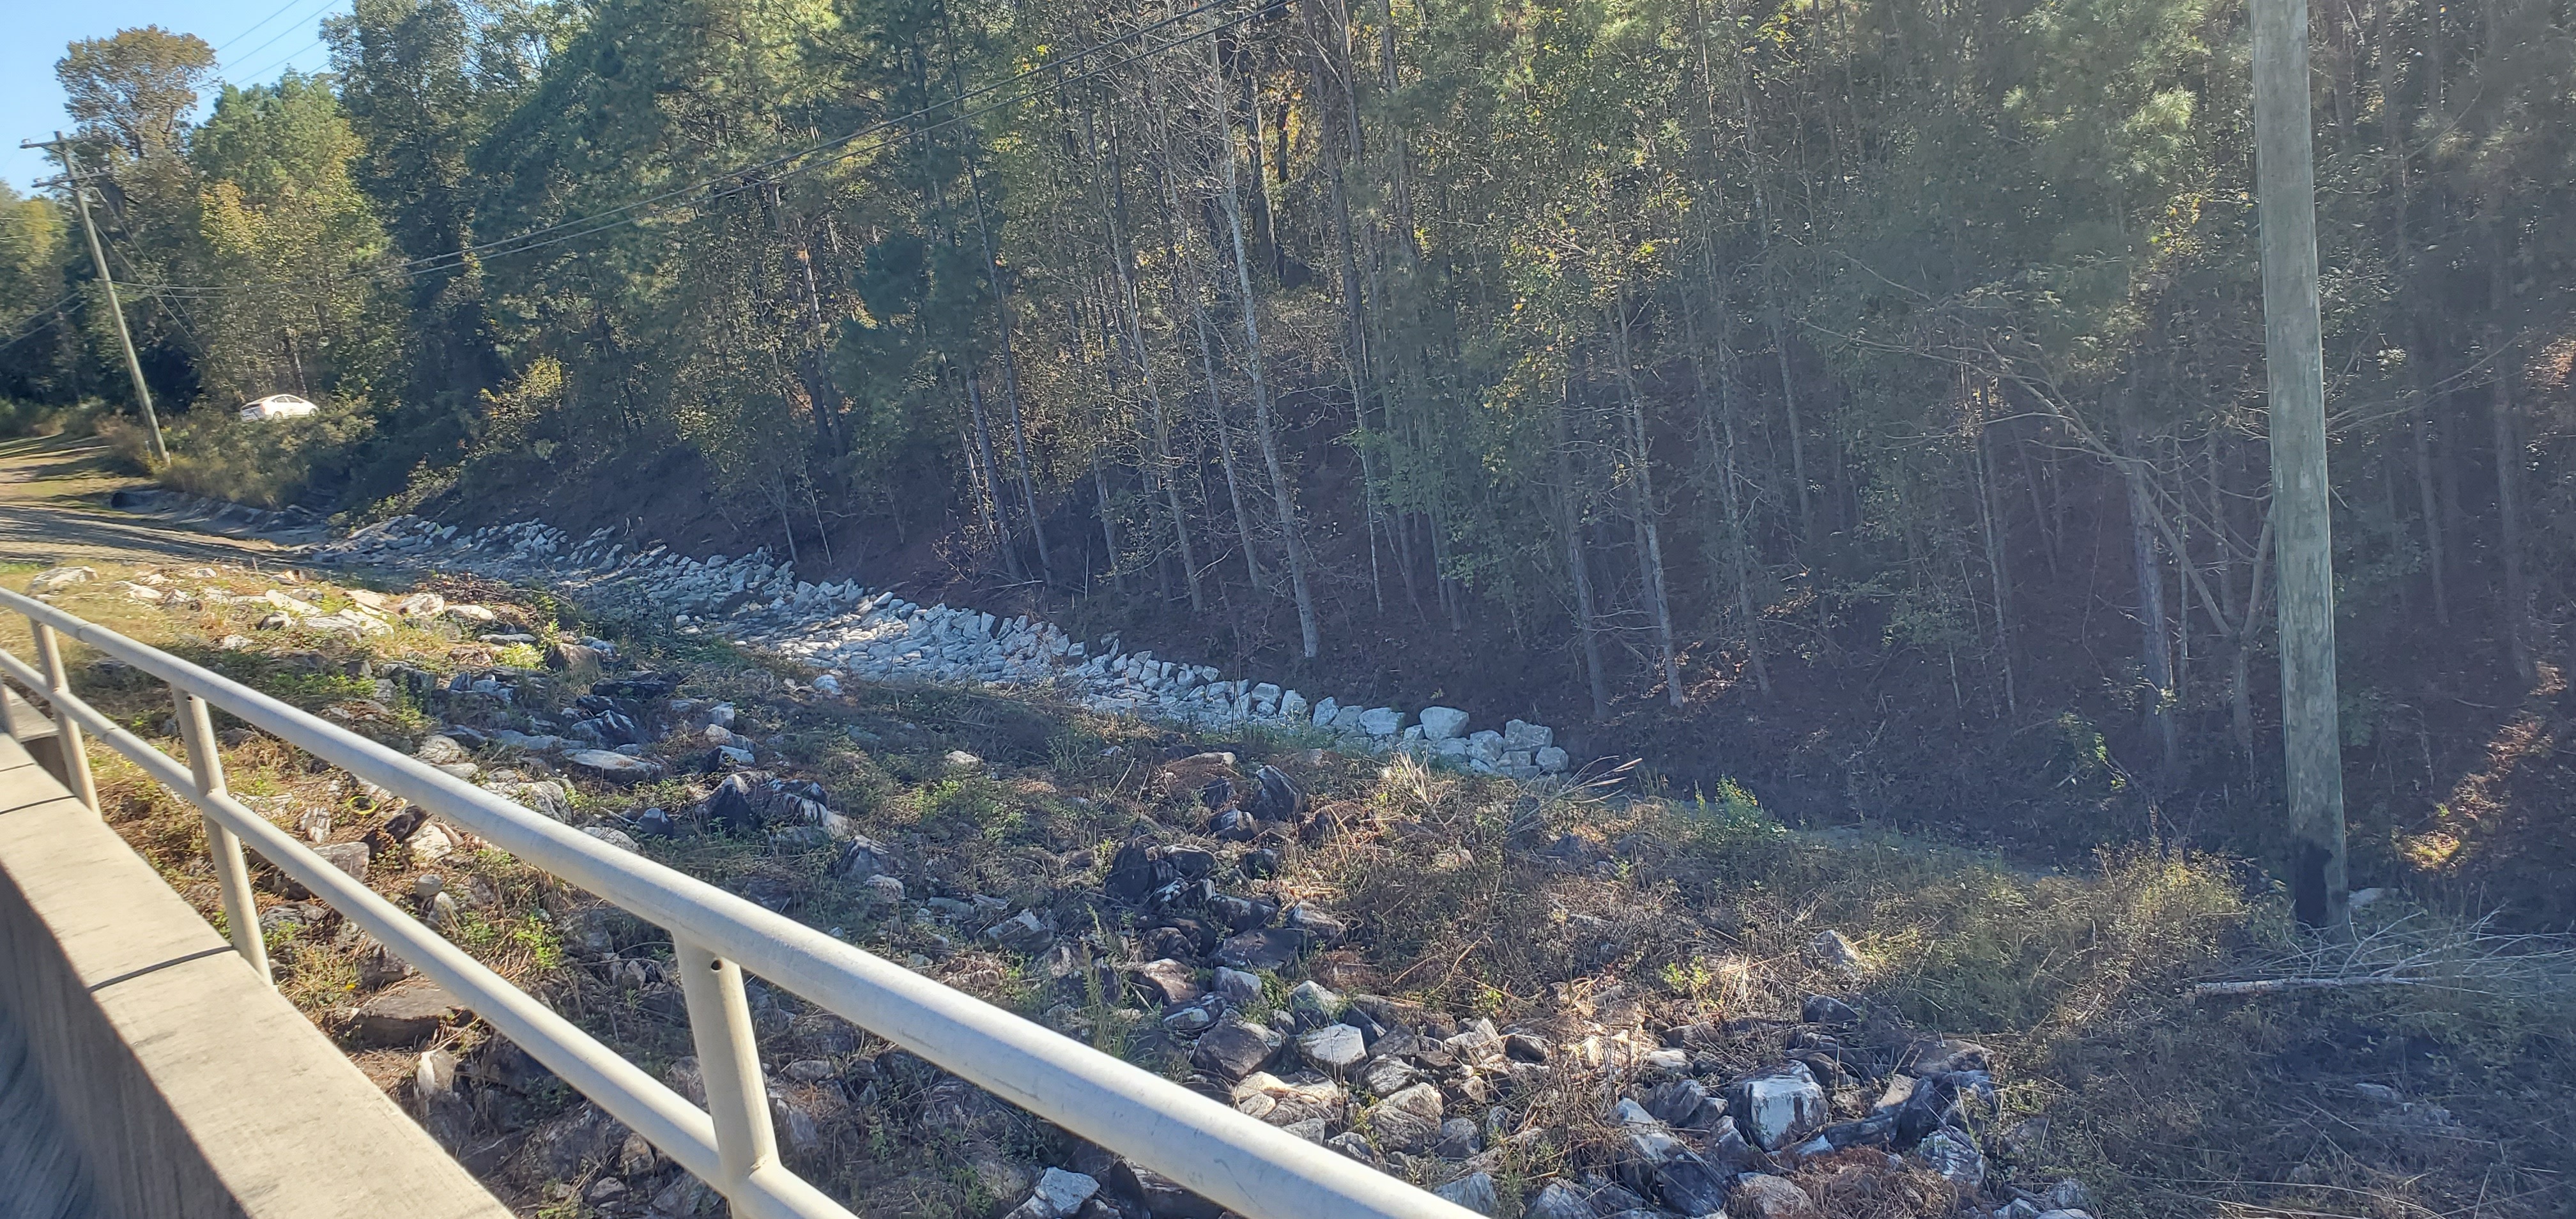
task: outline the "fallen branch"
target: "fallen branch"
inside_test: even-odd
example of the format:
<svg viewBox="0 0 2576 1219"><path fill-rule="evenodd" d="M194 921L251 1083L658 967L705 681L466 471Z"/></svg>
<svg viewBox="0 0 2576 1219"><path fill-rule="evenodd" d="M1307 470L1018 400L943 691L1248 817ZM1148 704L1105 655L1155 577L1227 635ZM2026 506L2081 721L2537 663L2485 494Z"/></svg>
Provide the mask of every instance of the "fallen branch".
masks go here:
<svg viewBox="0 0 2576 1219"><path fill-rule="evenodd" d="M2423 985L2428 980L2401 976L2366 975L2354 977L2299 977L2199 983L2194 985L2192 992L2195 997L2218 995L2254 995L2299 990L2339 988L2378 985Z"/></svg>

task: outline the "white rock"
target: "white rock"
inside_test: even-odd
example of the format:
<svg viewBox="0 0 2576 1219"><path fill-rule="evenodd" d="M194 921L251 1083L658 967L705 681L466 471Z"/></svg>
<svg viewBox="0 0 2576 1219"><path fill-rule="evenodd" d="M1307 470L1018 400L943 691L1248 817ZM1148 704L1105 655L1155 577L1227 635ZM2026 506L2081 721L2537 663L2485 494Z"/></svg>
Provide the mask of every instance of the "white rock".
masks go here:
<svg viewBox="0 0 2576 1219"><path fill-rule="evenodd" d="M1570 757L1565 749L1551 745L1537 750L1533 756L1533 760L1538 769L1550 773L1560 773L1566 770L1570 764Z"/></svg>
<svg viewBox="0 0 2576 1219"><path fill-rule="evenodd" d="M1553 746L1553 730L1545 726L1533 724L1517 719L1510 719L1504 727L1505 746L1507 750L1538 750Z"/></svg>
<svg viewBox="0 0 2576 1219"><path fill-rule="evenodd" d="M1745 1135L1766 1150L1776 1150L1789 1145L1831 1119L1823 1089L1801 1071L1796 1074L1753 1079L1745 1085L1746 1112L1741 1115Z"/></svg>
<svg viewBox="0 0 2576 1219"><path fill-rule="evenodd" d="M1462 710L1443 706L1430 706L1422 709L1419 716L1423 739L1435 741L1450 739L1464 734L1470 716Z"/></svg>
<svg viewBox="0 0 2576 1219"><path fill-rule="evenodd" d="M407 842L417 862L434 863L451 855L455 849L455 842L443 828L434 822L421 826Z"/></svg>
<svg viewBox="0 0 2576 1219"><path fill-rule="evenodd" d="M1066 1219L1075 1214L1098 1192L1099 1184L1094 1177L1049 1166L1041 1175L1030 1196L1021 1206L1010 1213L1010 1219Z"/></svg>
<svg viewBox="0 0 2576 1219"><path fill-rule="evenodd" d="M469 756L460 744L450 737L440 734L433 734L424 739L414 753L415 758L432 765L441 765L469 761Z"/></svg>
<svg viewBox="0 0 2576 1219"><path fill-rule="evenodd" d="M575 769L599 778L614 782L633 783L659 777L663 768L655 763L609 750L585 749L565 754L565 761Z"/></svg>
<svg viewBox="0 0 2576 1219"><path fill-rule="evenodd" d="M1360 1029L1350 1025L1335 1023L1304 1034L1298 1040L1300 1053L1318 1068L1337 1073L1355 1066L1366 1058L1365 1036Z"/></svg>
<svg viewBox="0 0 2576 1219"><path fill-rule="evenodd" d="M1361 712L1357 718L1357 727L1375 737L1393 736L1402 726L1403 714L1389 707L1378 707Z"/></svg>
<svg viewBox="0 0 2576 1219"><path fill-rule="evenodd" d="M84 566L66 566L47 569L30 578L27 591L32 595L52 592L97 578L95 570Z"/></svg>

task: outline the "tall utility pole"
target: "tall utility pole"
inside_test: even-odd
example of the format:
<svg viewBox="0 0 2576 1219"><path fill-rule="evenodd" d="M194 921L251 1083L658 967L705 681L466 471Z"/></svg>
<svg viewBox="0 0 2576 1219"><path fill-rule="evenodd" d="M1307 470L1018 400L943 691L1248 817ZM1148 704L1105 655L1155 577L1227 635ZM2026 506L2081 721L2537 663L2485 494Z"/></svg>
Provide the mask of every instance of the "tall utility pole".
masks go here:
<svg viewBox="0 0 2576 1219"><path fill-rule="evenodd" d="M86 234L98 277L104 285L133 387L147 428L149 447L155 461L166 464L168 456L156 413L120 303L117 290L88 206L87 188L81 180L71 145L58 130L50 142L22 141L22 148L42 147L52 149L60 159Z"/></svg>
<svg viewBox="0 0 2576 1219"><path fill-rule="evenodd" d="M2307 0L2252 0L2256 163L2272 465L2286 786L2295 914L2305 925L2336 930L2348 921L2344 809L2339 733L2333 581L2314 198Z"/></svg>

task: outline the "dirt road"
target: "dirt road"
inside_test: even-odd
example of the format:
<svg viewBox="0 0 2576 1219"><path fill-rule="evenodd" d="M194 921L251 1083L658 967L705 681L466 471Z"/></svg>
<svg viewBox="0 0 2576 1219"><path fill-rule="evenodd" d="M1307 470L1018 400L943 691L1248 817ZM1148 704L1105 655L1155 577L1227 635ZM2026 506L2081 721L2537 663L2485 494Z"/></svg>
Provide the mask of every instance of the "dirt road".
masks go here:
<svg viewBox="0 0 2576 1219"><path fill-rule="evenodd" d="M104 443L95 438L63 436L0 440L0 562L72 563L88 561L143 563L182 561L274 562L288 559L296 551L264 539L227 537L193 530L107 507L109 496L119 488L144 486L144 480L121 471Z"/></svg>

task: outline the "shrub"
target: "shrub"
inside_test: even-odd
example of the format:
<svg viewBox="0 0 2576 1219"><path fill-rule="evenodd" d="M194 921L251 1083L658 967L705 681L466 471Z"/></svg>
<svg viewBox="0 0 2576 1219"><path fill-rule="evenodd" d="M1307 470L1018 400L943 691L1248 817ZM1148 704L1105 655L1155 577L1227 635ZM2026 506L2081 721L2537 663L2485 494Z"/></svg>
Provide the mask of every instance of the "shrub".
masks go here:
<svg viewBox="0 0 2576 1219"><path fill-rule="evenodd" d="M158 475L165 485L199 495L275 509L296 501L312 488L316 475L341 467L348 451L371 435L375 418L363 402L343 402L323 407L319 413L302 419L251 421L206 411L192 412L167 432L171 461Z"/></svg>

